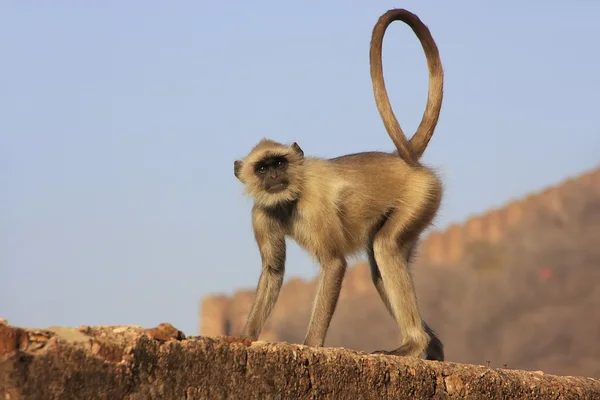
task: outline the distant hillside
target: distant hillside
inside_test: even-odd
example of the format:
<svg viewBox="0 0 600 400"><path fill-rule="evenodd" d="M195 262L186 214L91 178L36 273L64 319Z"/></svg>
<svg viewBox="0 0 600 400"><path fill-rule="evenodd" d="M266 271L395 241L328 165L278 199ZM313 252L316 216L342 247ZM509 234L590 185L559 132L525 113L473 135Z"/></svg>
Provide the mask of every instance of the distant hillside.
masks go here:
<svg viewBox="0 0 600 400"><path fill-rule="evenodd" d="M471 219L461 226L455 225L443 232L432 232L422 243L413 270L423 315L444 340L448 361L497 366L507 364L509 368L539 370L562 375L579 375L600 377L600 228L600 168L561 184ZM348 271L339 304L326 341L326 346L340 346L367 351L397 347L399 343L399 330L383 306L371 282L367 264L359 263ZM276 340L301 343L305 333L315 288L315 283L294 279L284 286L280 299L261 336L261 340ZM253 290L237 292L233 297L209 296L202 300L202 335L238 335L245 320L253 295Z"/></svg>

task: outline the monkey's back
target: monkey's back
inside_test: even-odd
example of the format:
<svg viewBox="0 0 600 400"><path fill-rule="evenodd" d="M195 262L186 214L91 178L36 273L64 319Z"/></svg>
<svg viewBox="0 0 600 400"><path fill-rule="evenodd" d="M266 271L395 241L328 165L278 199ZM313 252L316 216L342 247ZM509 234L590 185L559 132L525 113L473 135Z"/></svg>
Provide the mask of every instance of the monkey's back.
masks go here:
<svg viewBox="0 0 600 400"><path fill-rule="evenodd" d="M389 212L402 206L409 198L429 190L431 186L436 184L437 180L433 172L426 168L411 168L398 156L382 152L367 152L348 155L327 160L317 159L306 159L304 166L308 184L298 204L298 217L292 235L301 246L310 249L318 248L330 238L337 238L331 242L340 243L346 253L361 250L365 245L374 226L380 223ZM313 222L310 230L303 222L304 220ZM314 221L318 221L319 228L315 230ZM330 211L337 210L336 214Z"/></svg>

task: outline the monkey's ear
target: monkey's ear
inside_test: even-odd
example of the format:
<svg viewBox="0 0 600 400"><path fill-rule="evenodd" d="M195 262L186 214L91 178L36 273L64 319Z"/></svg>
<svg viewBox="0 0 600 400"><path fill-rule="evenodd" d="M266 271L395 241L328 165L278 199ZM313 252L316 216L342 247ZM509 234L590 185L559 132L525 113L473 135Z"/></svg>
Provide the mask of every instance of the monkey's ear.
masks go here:
<svg viewBox="0 0 600 400"><path fill-rule="evenodd" d="M303 151L300 147L295 141L290 147L291 147L291 149L301 157L305 156Z"/></svg>
<svg viewBox="0 0 600 400"><path fill-rule="evenodd" d="M241 177L240 176L243 163L241 160L238 160L234 161L234 174L237 179L241 181L242 181Z"/></svg>

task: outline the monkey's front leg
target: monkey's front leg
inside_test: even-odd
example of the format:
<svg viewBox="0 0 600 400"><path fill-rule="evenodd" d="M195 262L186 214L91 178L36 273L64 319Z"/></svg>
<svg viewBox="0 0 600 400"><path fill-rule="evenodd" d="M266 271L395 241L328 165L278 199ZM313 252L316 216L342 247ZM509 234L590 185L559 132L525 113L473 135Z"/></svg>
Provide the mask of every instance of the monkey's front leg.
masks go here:
<svg viewBox="0 0 600 400"><path fill-rule="evenodd" d="M317 292L310 319L307 333L304 342L305 345L318 347L323 346L328 329L339 298L342 284L346 270L347 264L345 258L332 258L321 261L321 272Z"/></svg>
<svg viewBox="0 0 600 400"><path fill-rule="evenodd" d="M257 240L261 254L262 260L262 271L259 280L254 300L245 325L240 336L252 340L257 340L262 330L266 320L271 312L278 298L284 277L286 248L285 239L283 235L275 235L272 233L268 235L257 234Z"/></svg>
<svg viewBox="0 0 600 400"><path fill-rule="evenodd" d="M284 276L284 269L273 269L269 267L263 267L259 280L255 298L252 305L245 325L240 336L252 340L257 340L262 330L266 320L271 312L277 300L282 284Z"/></svg>

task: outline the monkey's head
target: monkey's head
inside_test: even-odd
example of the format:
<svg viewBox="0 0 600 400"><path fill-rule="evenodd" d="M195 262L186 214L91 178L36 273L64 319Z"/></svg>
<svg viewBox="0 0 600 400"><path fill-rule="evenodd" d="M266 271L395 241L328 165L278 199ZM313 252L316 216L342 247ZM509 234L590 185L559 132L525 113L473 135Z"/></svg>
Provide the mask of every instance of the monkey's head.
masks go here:
<svg viewBox="0 0 600 400"><path fill-rule="evenodd" d="M234 161L234 175L243 183L247 193L253 198L257 205L265 207L272 207L282 203L296 200L300 193L303 181L302 165L304 158L304 153L297 143L287 146L264 138L257 144L243 160Z"/></svg>

